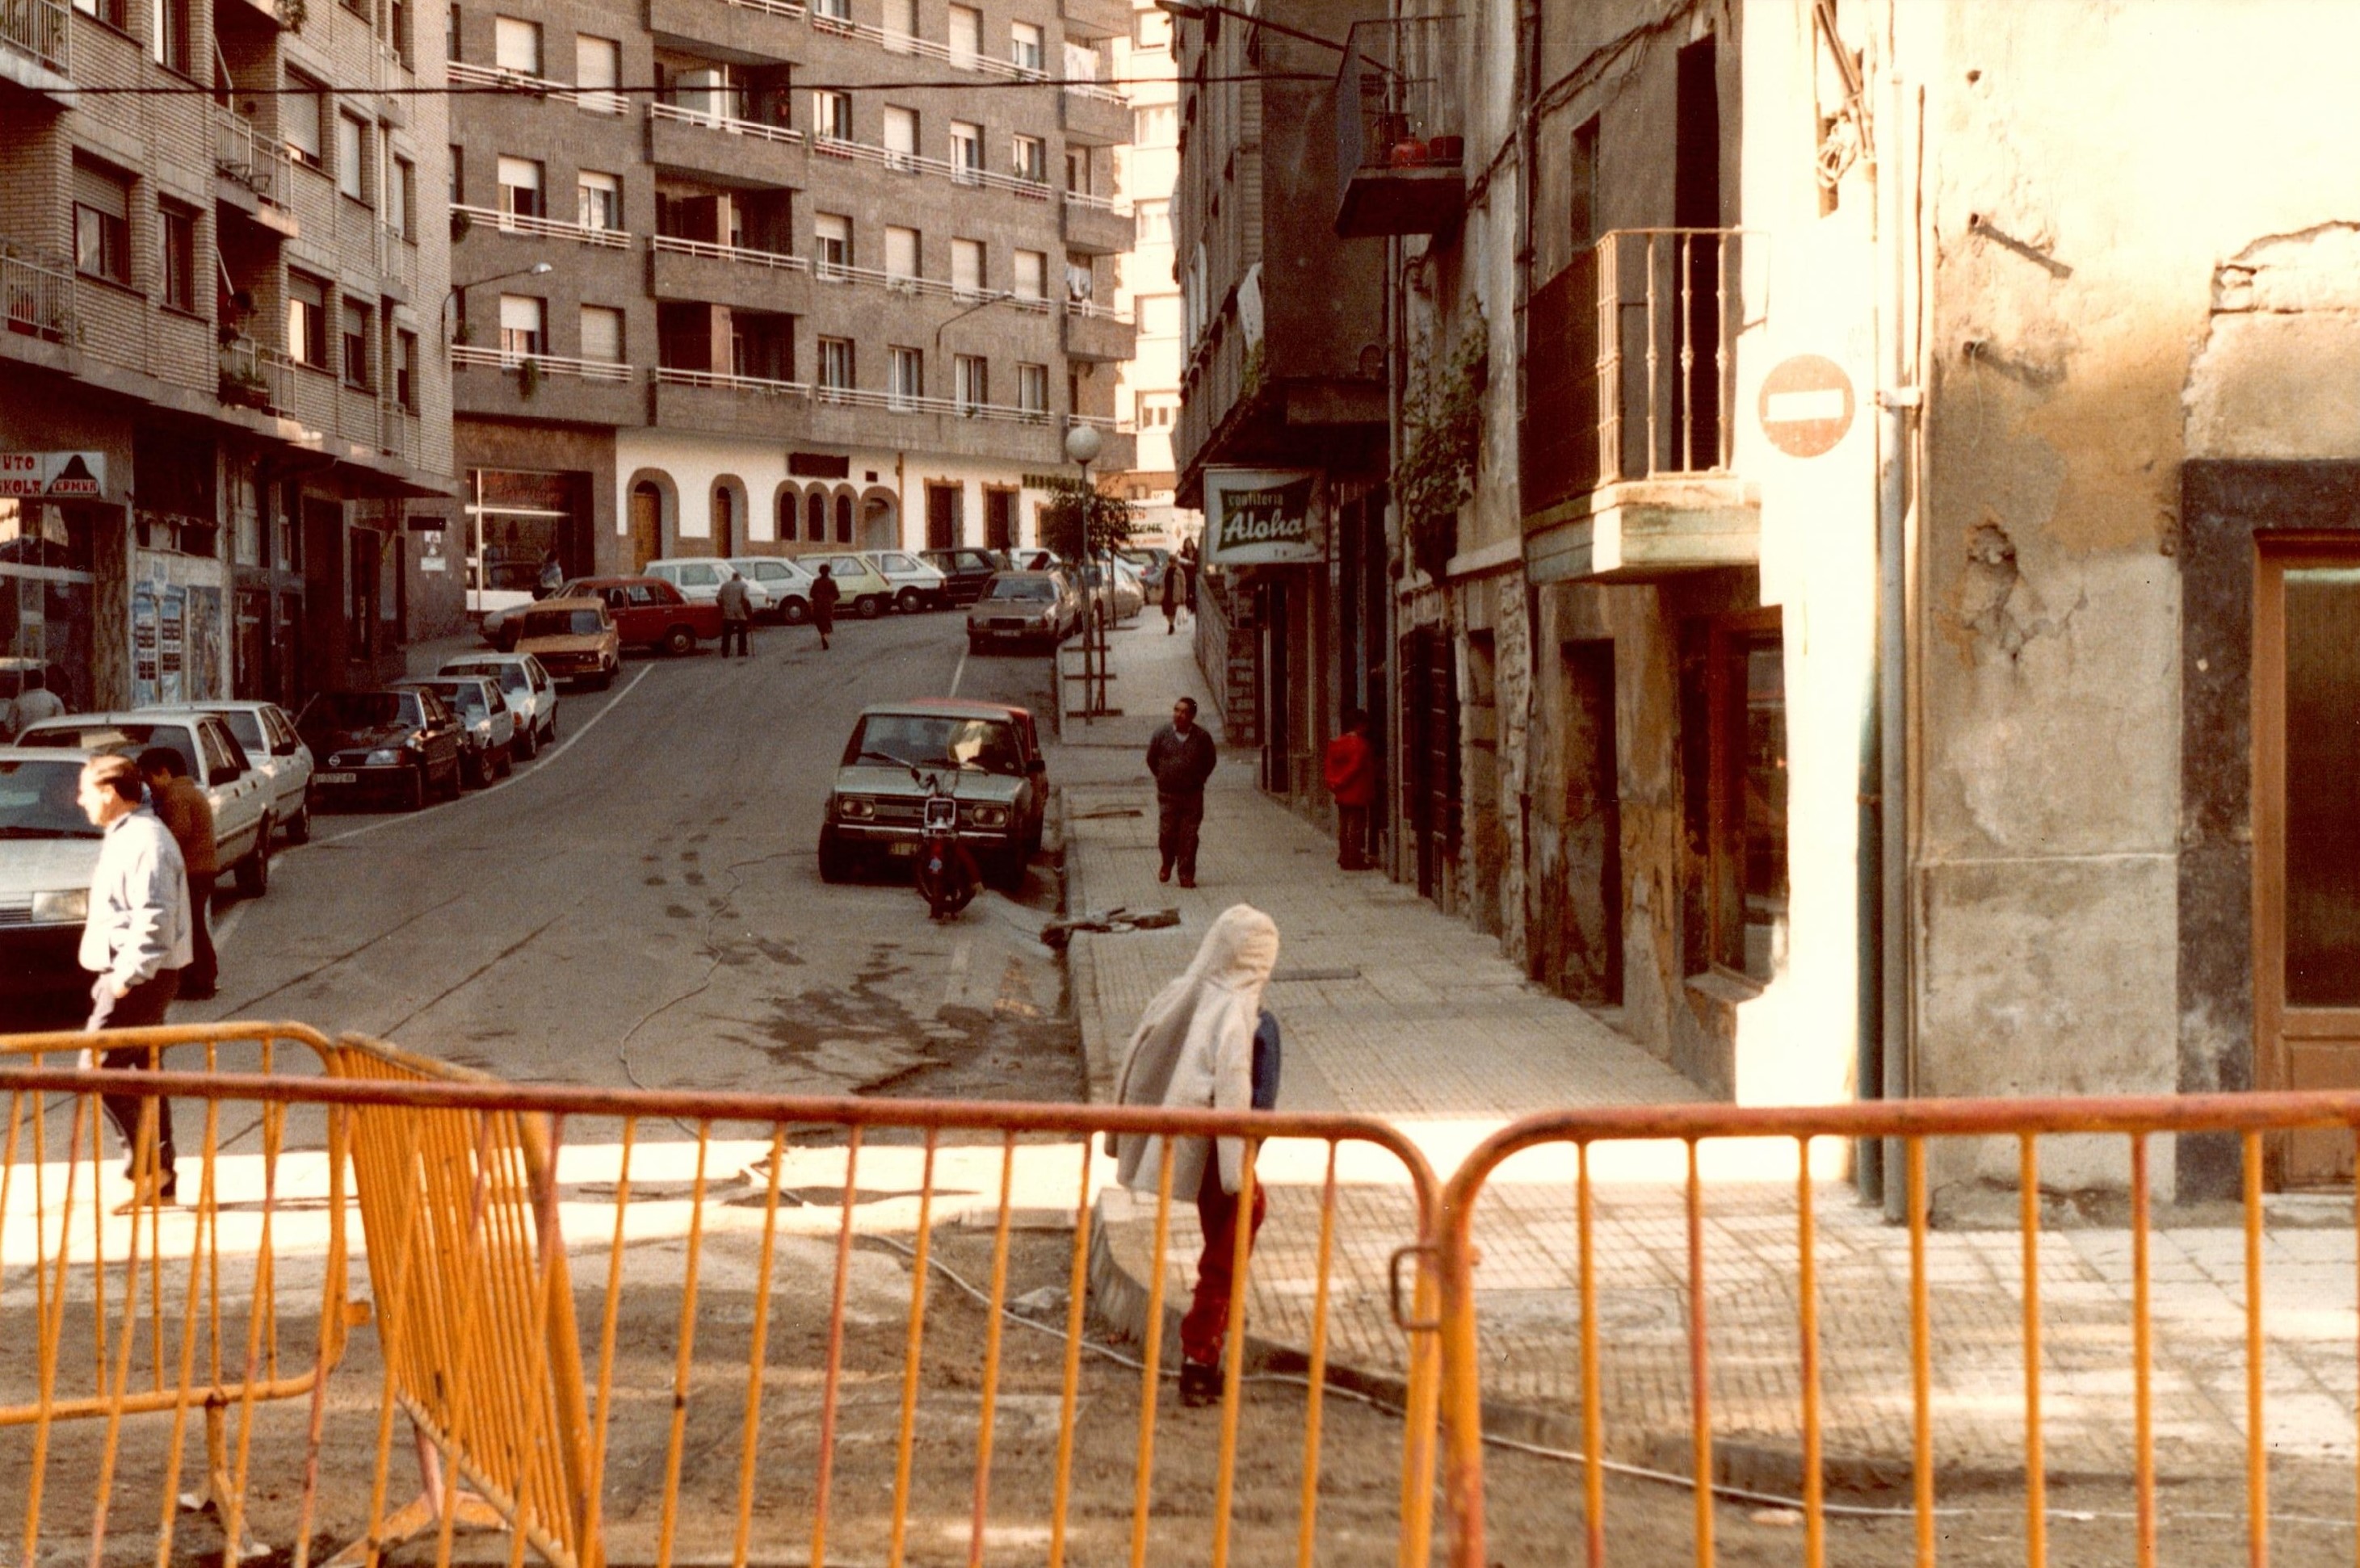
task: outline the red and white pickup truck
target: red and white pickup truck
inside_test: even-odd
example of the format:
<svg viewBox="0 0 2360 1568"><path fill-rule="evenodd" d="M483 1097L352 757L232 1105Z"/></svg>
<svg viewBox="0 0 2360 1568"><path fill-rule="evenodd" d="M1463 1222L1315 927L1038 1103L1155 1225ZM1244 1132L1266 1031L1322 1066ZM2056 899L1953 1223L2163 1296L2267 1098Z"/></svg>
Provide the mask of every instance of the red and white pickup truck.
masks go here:
<svg viewBox="0 0 2360 1568"><path fill-rule="evenodd" d="M721 632L721 613L717 604L688 602L674 585L650 576L586 578L571 580L557 591L561 597L595 597L605 601L623 645L658 648L672 654L693 653L699 639L717 639Z"/></svg>

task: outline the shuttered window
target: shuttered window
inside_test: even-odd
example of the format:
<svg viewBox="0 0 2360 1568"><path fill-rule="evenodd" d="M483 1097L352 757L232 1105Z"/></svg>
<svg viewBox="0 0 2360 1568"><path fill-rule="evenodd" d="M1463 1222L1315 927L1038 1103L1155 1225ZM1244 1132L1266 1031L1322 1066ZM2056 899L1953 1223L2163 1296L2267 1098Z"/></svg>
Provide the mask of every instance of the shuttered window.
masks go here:
<svg viewBox="0 0 2360 1568"><path fill-rule="evenodd" d="M129 283L129 180L103 167L77 158L73 167L75 260L78 271L121 283Z"/></svg>
<svg viewBox="0 0 2360 1568"><path fill-rule="evenodd" d="M624 317L621 310L586 305L581 308L581 358L606 363L618 363L623 359Z"/></svg>
<svg viewBox="0 0 2360 1568"><path fill-rule="evenodd" d="M955 291L963 295L974 295L981 292L984 287L984 249L981 242L965 239L954 239L952 245L952 281Z"/></svg>
<svg viewBox="0 0 2360 1568"><path fill-rule="evenodd" d="M889 278L898 279L915 278L920 273L920 237L917 230L900 227L889 227L886 232L885 268Z"/></svg>
<svg viewBox="0 0 2360 1568"><path fill-rule="evenodd" d="M325 368L327 362L326 321L326 284L322 280L290 271L288 282L288 324L286 351L290 357L308 365Z"/></svg>
<svg viewBox="0 0 2360 1568"><path fill-rule="evenodd" d="M496 64L502 70L535 77L542 76L541 28L536 22L503 16L496 16Z"/></svg>
<svg viewBox="0 0 2360 1568"><path fill-rule="evenodd" d="M287 91L281 96L279 107L280 132L284 143L296 159L316 169L323 167L324 142L322 124L328 102L322 84L290 70L287 75Z"/></svg>

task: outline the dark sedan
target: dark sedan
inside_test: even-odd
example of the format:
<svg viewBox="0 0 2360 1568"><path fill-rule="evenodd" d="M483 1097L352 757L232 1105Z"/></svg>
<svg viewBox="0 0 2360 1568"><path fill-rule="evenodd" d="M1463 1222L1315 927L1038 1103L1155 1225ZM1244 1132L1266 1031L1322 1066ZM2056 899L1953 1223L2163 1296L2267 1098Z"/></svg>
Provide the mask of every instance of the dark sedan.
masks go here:
<svg viewBox="0 0 2360 1568"><path fill-rule="evenodd" d="M998 557L992 552L978 549L934 549L920 552L923 560L945 573L944 597L954 607L964 607L980 597L992 577L1003 569Z"/></svg>
<svg viewBox="0 0 2360 1568"><path fill-rule="evenodd" d="M311 787L318 792L389 793L407 809L416 809L439 789L456 798L462 783L463 726L444 701L432 691L413 689L322 693L309 702L297 720L298 731L317 759Z"/></svg>

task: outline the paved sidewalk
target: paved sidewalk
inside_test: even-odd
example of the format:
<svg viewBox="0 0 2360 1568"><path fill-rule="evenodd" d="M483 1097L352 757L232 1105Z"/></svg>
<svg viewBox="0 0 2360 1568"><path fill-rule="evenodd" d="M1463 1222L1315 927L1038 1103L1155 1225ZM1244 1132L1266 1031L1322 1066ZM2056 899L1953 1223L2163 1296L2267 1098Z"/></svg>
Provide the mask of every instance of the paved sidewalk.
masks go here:
<svg viewBox="0 0 2360 1568"><path fill-rule="evenodd" d="M1211 917L1234 901L1251 901L1277 920L1284 947L1268 999L1285 1025L1284 1109L1365 1114L1399 1125L1443 1177L1483 1135L1524 1113L1560 1105L1695 1099L1694 1087L1590 1013L1530 985L1492 942L1375 873L1341 873L1329 839L1254 789L1254 754L1226 750L1209 792L1199 889L1156 884L1153 804L1142 749L1178 693L1206 698L1184 637L1149 616L1114 637L1116 719L1067 724L1052 768L1063 789L1070 908L1178 909L1177 930L1076 937L1070 975L1096 1095L1106 1095L1130 1029L1154 990L1186 964ZM1713 1421L1731 1476L1771 1487L1794 1485L1801 1414L1793 1146L1753 1144L1710 1160L1704 1249ZM1677 1146L1599 1150L1596 1245L1609 1447L1617 1457L1687 1468L1688 1419L1688 1239ZM1478 1216L1487 1405L1504 1428L1573 1446L1579 1440L1577 1254L1570 1151L1536 1149L1501 1169ZM1907 1475L1910 1442L1907 1235L1859 1206L1846 1182L1815 1182L1827 1454L1832 1477L1867 1486ZM1946 1484L2020 1478L2024 1427L2020 1238L2013 1232L1943 1232L1929 1238L1938 1467ZM2269 1443L2278 1455L2348 1458L2355 1453L2355 1243L2349 1205L2298 1201L2275 1207L2265 1246ZM2154 1237L2158 1461L2167 1475L2234 1475L2244 1439L2244 1238L2236 1228L2184 1228ZM2129 1236L2083 1227L2045 1235L2041 1253L2045 1438L2052 1473L2127 1476L2132 1465ZM1349 1161L1338 1193L1331 1362L1378 1387L1401 1377L1406 1345L1386 1306L1386 1260L1415 1231L1406 1183L1379 1159ZM1264 1348L1300 1353L1309 1341L1320 1219L1318 1152L1273 1149L1271 1216L1257 1251L1249 1331ZM1117 1190L1104 1199L1097 1286L1114 1316L1143 1319L1143 1280L1152 1270L1153 1210ZM1185 1304L1198 1240L1191 1207L1174 1215L1166 1301ZM1821 1140L1812 1164L1830 1178L1842 1151Z"/></svg>

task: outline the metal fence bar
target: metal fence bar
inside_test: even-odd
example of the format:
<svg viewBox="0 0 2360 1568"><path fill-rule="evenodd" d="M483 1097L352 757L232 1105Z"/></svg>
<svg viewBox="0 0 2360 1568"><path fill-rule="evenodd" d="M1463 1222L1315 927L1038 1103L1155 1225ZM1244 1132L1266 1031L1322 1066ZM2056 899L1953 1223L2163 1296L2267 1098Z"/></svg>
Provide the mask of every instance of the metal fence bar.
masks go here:
<svg viewBox="0 0 2360 1568"><path fill-rule="evenodd" d="M2262 1249L2264 1152L2260 1133L2248 1130L2242 1139L2245 1262L2246 1391L2245 1398L2247 1506L2252 1568L2267 1568L2270 1554L2267 1454L2265 1393L2266 1345L2263 1313L2265 1291Z"/></svg>

